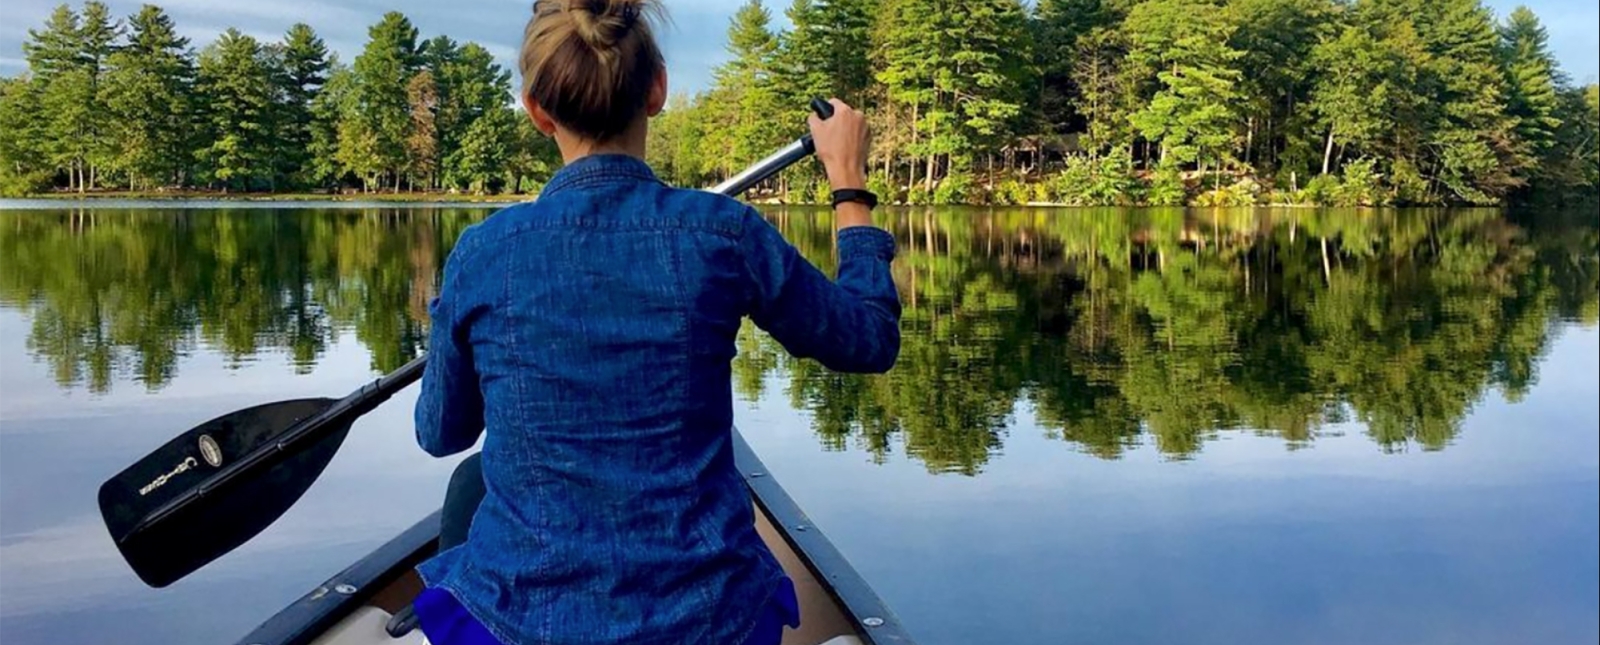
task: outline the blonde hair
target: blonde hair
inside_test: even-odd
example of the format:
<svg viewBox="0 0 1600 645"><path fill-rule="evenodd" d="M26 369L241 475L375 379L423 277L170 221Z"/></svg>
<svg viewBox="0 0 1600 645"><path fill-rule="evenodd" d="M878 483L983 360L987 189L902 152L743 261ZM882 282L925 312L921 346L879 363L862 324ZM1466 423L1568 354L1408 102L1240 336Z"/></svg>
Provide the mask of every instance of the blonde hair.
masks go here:
<svg viewBox="0 0 1600 645"><path fill-rule="evenodd" d="M649 17L664 15L657 0L535 0L520 54L523 95L532 99L557 122L579 134L603 142L625 132L644 109L652 85L664 69L664 61L653 35Z"/></svg>

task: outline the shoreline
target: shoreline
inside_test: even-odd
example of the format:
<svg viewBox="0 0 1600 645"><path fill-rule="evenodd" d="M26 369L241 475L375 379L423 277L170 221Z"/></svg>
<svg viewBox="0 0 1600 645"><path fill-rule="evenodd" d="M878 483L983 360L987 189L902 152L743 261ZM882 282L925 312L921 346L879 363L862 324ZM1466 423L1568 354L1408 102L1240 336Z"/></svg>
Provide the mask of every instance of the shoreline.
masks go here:
<svg viewBox="0 0 1600 645"><path fill-rule="evenodd" d="M0 212L73 208L192 208L289 209L325 207L340 208L426 207L497 208L532 202L537 196L475 197L419 194L381 197L290 194L280 195L168 195L159 197L112 194L89 194L85 195L59 195L0 198ZM926 204L883 203L883 207L898 208L1050 209L1054 210L1153 209L1178 209L1192 211L1238 210L1247 209L1339 210L1378 211L1409 208L1401 206L1339 206L1289 203L1269 203L1217 206L1176 205L1172 206L1122 205L1090 206L1051 202L1030 202L1022 204L988 204L984 203ZM742 201L762 207L826 208L828 204L760 199ZM1426 206L1413 208L1485 208L1468 206Z"/></svg>
<svg viewBox="0 0 1600 645"><path fill-rule="evenodd" d="M518 203L532 200L536 195L477 195L442 193L302 193L295 192L275 193L232 193L197 191L151 192L129 191L101 191L81 193L57 192L24 195L13 198L5 198L4 201L75 202L116 201L165 202L325 202L462 203Z"/></svg>

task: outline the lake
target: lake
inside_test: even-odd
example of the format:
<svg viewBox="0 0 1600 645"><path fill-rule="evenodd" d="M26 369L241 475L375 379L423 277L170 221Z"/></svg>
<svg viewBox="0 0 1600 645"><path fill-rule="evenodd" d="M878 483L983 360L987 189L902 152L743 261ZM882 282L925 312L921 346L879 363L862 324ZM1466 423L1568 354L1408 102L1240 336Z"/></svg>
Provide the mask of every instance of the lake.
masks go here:
<svg viewBox="0 0 1600 645"><path fill-rule="evenodd" d="M792 495L925 644L1596 643L1600 626L1600 225L1589 211L1048 210L884 209L878 219L901 243L894 270L905 308L900 364L885 376L841 376L787 356L766 335L746 326L734 368L738 427ZM168 589L146 589L119 558L99 518L94 495L101 482L186 428L236 409L290 397L342 396L425 350L425 308L454 239L491 211L482 208L15 204L0 215L0 635L4 644L117 642L122 645L231 642L290 601L437 507L455 459L433 460L416 448L409 424L415 386L359 421L325 475L287 515L254 541ZM811 261L833 272L831 215L797 208L768 216Z"/></svg>

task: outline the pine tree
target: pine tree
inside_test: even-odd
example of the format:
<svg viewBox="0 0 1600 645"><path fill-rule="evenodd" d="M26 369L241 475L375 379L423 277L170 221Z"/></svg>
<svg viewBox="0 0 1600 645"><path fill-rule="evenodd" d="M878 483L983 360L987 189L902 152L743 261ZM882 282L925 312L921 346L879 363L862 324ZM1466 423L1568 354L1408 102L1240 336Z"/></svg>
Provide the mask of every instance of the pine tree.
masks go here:
<svg viewBox="0 0 1600 645"><path fill-rule="evenodd" d="M1035 60L1040 73L1039 92L1036 105L1044 132L1054 134L1088 132L1090 118L1086 113L1087 93L1094 90L1085 90L1085 82L1102 86L1107 63L1114 64L1114 58L1099 58L1100 51L1092 43L1105 41L1104 30L1120 22L1122 17L1102 0L1041 0L1036 5L1034 18Z"/></svg>
<svg viewBox="0 0 1600 645"><path fill-rule="evenodd" d="M53 170L45 161L41 145L46 140L40 124L39 90L35 79L25 76L16 78L0 78L0 196L21 196L46 188Z"/></svg>
<svg viewBox="0 0 1600 645"><path fill-rule="evenodd" d="M472 123L462 137L460 146L446 162L454 182L475 193L482 194L492 192L496 189L496 179L504 179L506 170L514 152L513 147L516 138L517 118L511 109L503 107L483 115Z"/></svg>
<svg viewBox="0 0 1600 645"><path fill-rule="evenodd" d="M1333 168L1336 145L1365 154L1381 154L1382 143L1397 126L1396 119L1406 113L1401 102L1409 99L1409 85L1415 82L1415 71L1408 68L1405 59L1385 42L1377 40L1364 26L1350 26L1337 38L1323 42L1313 51L1312 60L1320 72L1313 93L1313 104L1319 126L1326 136L1321 168L1323 174L1329 174Z"/></svg>
<svg viewBox="0 0 1600 645"><path fill-rule="evenodd" d="M953 67L938 75L938 85L956 107L960 136L973 144L974 150L958 152L957 157L965 166L980 157L975 150L993 151L1013 140L1023 122L1024 108L1029 96L1036 95L1032 35L1028 32L1026 10L1018 0L987 0L967 4L962 26L955 34L956 49L951 56ZM992 170L993 154L988 156Z"/></svg>
<svg viewBox="0 0 1600 645"><path fill-rule="evenodd" d="M440 35L424 42L420 47L421 67L432 75L435 84L436 98L435 123L438 139L437 146L441 160L450 156L459 145L460 136L464 133L464 106L456 97L455 86L462 83L455 78L462 73L460 62L460 45L448 36Z"/></svg>
<svg viewBox="0 0 1600 645"><path fill-rule="evenodd" d="M1553 118L1560 122L1553 134L1552 142L1541 157L1536 177L1535 190L1571 191L1592 193L1600 184L1600 140L1600 86L1591 85L1585 88L1566 87L1557 95Z"/></svg>
<svg viewBox="0 0 1600 645"><path fill-rule="evenodd" d="M1242 162L1255 164L1260 170L1269 170L1276 166L1280 148L1289 153L1291 165L1308 163L1319 138L1313 130L1313 120L1307 107L1317 71L1312 62L1312 51L1319 44L1339 33L1341 12L1334 0L1228 0L1228 16L1235 26L1230 46L1241 53L1237 68L1250 71L1242 77L1240 92L1246 131Z"/></svg>
<svg viewBox="0 0 1600 645"><path fill-rule="evenodd" d="M1160 144L1162 162L1199 163L1203 171L1210 161L1233 162L1234 142L1239 126L1239 86L1244 76L1236 66L1242 54L1227 45L1233 28L1216 6L1184 0L1151 0L1133 8L1125 24L1132 45L1129 60L1152 77L1145 80L1154 90L1147 106L1131 118L1143 137Z"/></svg>
<svg viewBox="0 0 1600 645"><path fill-rule="evenodd" d="M274 132L270 129L273 115L273 81L264 49L259 42L235 29L228 29L200 55L197 84L198 95L204 103L205 146L198 151L205 176L228 189L253 190L267 186L273 177L272 158Z"/></svg>
<svg viewBox="0 0 1600 645"><path fill-rule="evenodd" d="M101 170L115 164L117 150L109 131L112 126L110 114L101 98L100 89L105 79L108 60L115 50L115 45L122 36L123 27L120 21L113 18L107 6L101 2L91 0L85 3L78 37L80 61L87 76L87 90L84 95L88 102L87 110L83 111L79 135L84 137L84 155L88 168L88 187L91 191L97 187Z"/></svg>
<svg viewBox="0 0 1600 645"><path fill-rule="evenodd" d="M1406 30L1413 30L1422 54L1407 56L1421 64L1418 86L1427 97L1430 108L1417 119L1424 131L1413 136L1401 136L1422 151L1397 157L1414 160L1418 168L1437 168L1422 179L1430 185L1431 199L1449 199L1481 204L1496 203L1512 190L1524 184L1527 171L1534 162L1529 145L1517 134L1517 119L1508 111L1506 78L1500 64L1500 35L1488 10L1477 0L1365 0L1358 8L1370 30L1385 40L1407 39Z"/></svg>
<svg viewBox="0 0 1600 645"><path fill-rule="evenodd" d="M281 72L278 76L279 89L278 122L281 126L276 140L281 143L281 153L277 155L280 164L278 172L296 186L305 186L314 183L314 174L311 170L313 133L317 125L312 106L328 80L330 62L326 44L308 24L297 23L289 29L279 50L278 60Z"/></svg>
<svg viewBox="0 0 1600 645"><path fill-rule="evenodd" d="M440 134L439 157L445 159L458 158L455 163L446 162L447 166L458 168L476 166L476 162L462 161L458 154L464 145L463 139L477 121L505 110L511 97L510 74L496 63L490 53L479 44L470 42L457 46L452 40L435 38L424 47L424 58L429 70L437 69L435 78L438 88L436 127ZM452 183L464 188L475 175L451 171ZM503 124L494 124L494 130L479 129L480 133L505 129ZM485 145L476 145L477 150L493 150Z"/></svg>
<svg viewBox="0 0 1600 645"><path fill-rule="evenodd" d="M172 185L181 181L189 168L192 145L194 62L189 40L178 35L173 21L158 7L146 4L129 22L129 43L109 56L105 77L98 94L110 115L109 135L116 154L112 165L127 175L131 189L151 185Z"/></svg>
<svg viewBox="0 0 1600 645"><path fill-rule="evenodd" d="M778 39L770 28L771 14L759 0L748 0L730 19L727 50L732 58L713 73L722 101L714 116L719 118L718 125L726 129L727 146L721 160L723 175L727 174L762 157L779 143L786 133L778 125L784 112L776 86Z"/></svg>
<svg viewBox="0 0 1600 645"><path fill-rule="evenodd" d="M870 56L871 34L877 3L870 0L795 0L786 12L791 28L779 37L777 76L783 88L783 100L800 113L807 111L807 103L811 97L837 97L859 107L866 107L866 93L872 82Z"/></svg>
<svg viewBox="0 0 1600 645"><path fill-rule="evenodd" d="M339 61L336 55L330 55L328 79L312 101L310 107L311 114L307 162L302 168L303 185L322 187L330 187L339 183L350 172L341 159L339 147L341 128L345 121L344 115L353 108L355 78L353 72Z"/></svg>
<svg viewBox="0 0 1600 645"><path fill-rule="evenodd" d="M1501 29L1502 55L1510 92L1508 103L1512 114L1517 120L1517 133L1537 151L1541 152L1552 146L1555 133L1562 123L1556 116L1559 90L1566 80L1560 76L1556 62L1548 47L1548 34L1535 14L1525 6L1520 6L1510 14L1507 22Z"/></svg>
<svg viewBox="0 0 1600 645"><path fill-rule="evenodd" d="M94 139L95 77L97 73L88 68L84 54L87 48L82 35L84 30L79 15L64 3L55 9L41 31L29 29L29 40L24 45L25 56L39 96L39 113L42 118L41 131L45 140L39 148L51 164L66 174L69 189L85 190L88 186L90 157L95 151Z"/></svg>
<svg viewBox="0 0 1600 645"><path fill-rule="evenodd" d="M81 45L79 40L80 18L69 5L61 4L54 9L41 30L28 29L28 41L23 44L23 50L31 73L37 82L48 84L57 77L81 66L80 57Z"/></svg>
<svg viewBox="0 0 1600 645"><path fill-rule="evenodd" d="M422 63L417 44L418 32L409 19L399 12L389 12L376 24L369 29L369 40L362 52L355 60L352 68L356 79L354 103L356 109L346 113L343 118L359 120L359 127L341 127L341 132L349 132L364 144L371 138L371 151L381 175L387 176L396 190L406 162L405 144L410 123L406 92L407 83Z"/></svg>
<svg viewBox="0 0 1600 645"><path fill-rule="evenodd" d="M949 56L956 48L953 37L959 26L952 13L954 3L943 0L886 0L880 8L874 38L877 78L891 107L907 113L910 132L904 151L920 160L922 191L932 193L935 173L943 155L962 151L964 142L955 135L956 118L947 98L941 94L938 81L941 71L954 66ZM913 178L919 173L913 168Z"/></svg>

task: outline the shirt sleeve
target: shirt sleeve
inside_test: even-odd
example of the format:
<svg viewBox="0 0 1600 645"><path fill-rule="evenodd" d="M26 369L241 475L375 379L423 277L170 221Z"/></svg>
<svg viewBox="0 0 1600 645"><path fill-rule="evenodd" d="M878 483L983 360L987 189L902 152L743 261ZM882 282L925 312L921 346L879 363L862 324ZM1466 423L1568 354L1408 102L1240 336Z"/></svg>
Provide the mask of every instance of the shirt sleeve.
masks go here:
<svg viewBox="0 0 1600 645"><path fill-rule="evenodd" d="M453 253L446 263L440 295L428 303L431 325L427 359L415 411L416 437L423 450L436 457L444 457L465 451L475 445L484 428L484 403L473 361L472 349L462 309L459 275L461 271L459 253Z"/></svg>
<svg viewBox="0 0 1600 645"><path fill-rule="evenodd" d="M834 372L883 373L893 367L899 354L901 306L889 267L895 255L895 241L887 231L871 226L851 227L839 231L837 246L839 265L837 280L832 281L799 254L772 225L752 209L748 211L740 245L751 287L750 314L752 321L798 358L813 358Z"/></svg>

